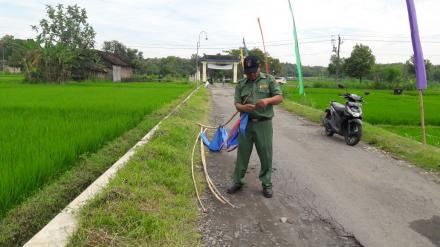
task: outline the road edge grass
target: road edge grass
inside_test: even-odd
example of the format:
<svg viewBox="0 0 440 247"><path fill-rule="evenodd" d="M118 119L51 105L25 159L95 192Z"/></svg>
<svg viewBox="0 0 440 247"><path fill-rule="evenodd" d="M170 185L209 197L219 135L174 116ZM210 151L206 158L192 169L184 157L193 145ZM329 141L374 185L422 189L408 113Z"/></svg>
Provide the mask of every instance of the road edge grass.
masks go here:
<svg viewBox="0 0 440 247"><path fill-rule="evenodd" d="M134 157L117 174L107 187L79 213L79 229L70 240L69 246L197 246L201 244L201 236L198 230L198 225L200 213L191 177L191 153L195 138L200 131L196 123L208 121L210 108L209 93L202 88L175 114L164 122L149 143L138 149ZM200 169L197 169L197 185L200 191L204 191ZM198 155L196 159L197 164L201 161Z"/></svg>
<svg viewBox="0 0 440 247"><path fill-rule="evenodd" d="M55 216L77 196L83 191L136 143L180 102L189 95L193 89L188 88L188 91L184 93L176 99L151 114L147 115L133 128L127 131L122 135L107 143L99 150L95 153L83 155L74 166L49 184L43 187L17 206L6 213L0 220L0 246L21 246L25 243L51 220Z"/></svg>
<svg viewBox="0 0 440 247"><path fill-rule="evenodd" d="M372 145L389 153L396 158L409 161L417 166L440 175L440 148L429 145L425 145L412 139L403 137L379 127L364 122L364 126L363 127L364 131L362 139L365 143ZM321 124L323 113L324 112L317 109L297 103L289 99L285 99L282 105L285 109L298 115L306 118L316 123Z"/></svg>

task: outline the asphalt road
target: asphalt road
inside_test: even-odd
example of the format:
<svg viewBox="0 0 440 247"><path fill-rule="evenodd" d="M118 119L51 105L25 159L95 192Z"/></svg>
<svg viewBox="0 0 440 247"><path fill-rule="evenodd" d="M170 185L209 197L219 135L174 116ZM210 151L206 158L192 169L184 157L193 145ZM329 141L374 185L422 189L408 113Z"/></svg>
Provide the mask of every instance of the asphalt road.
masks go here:
<svg viewBox="0 0 440 247"><path fill-rule="evenodd" d="M353 147L347 146L341 137L325 137L320 126L277 107L274 120L274 155L273 170L274 198L268 200L262 196L260 184L258 180L259 162L255 149L252 155L248 173L246 177L247 185L238 194L226 196L240 208L231 209L213 200L208 191L205 202L209 204L210 212L203 220L204 244L211 246L353 246L440 246L440 180L438 176L426 172L404 161L397 160L385 153L363 143ZM227 187L231 185L231 178L236 152L229 153L211 153L208 157L208 168L214 181L225 195ZM212 97L212 125L219 124L233 114L233 88L216 85L211 87ZM284 224L281 220L282 216L288 220Z"/></svg>

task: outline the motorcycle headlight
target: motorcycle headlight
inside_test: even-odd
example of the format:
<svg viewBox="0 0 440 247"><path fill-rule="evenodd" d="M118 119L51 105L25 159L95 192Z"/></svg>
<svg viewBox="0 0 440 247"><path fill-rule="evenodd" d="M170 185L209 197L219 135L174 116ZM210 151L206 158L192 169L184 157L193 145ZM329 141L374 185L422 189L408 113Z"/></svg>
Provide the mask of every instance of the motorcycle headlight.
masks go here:
<svg viewBox="0 0 440 247"><path fill-rule="evenodd" d="M354 112L352 115L357 118L358 117L362 116L360 115L362 114L358 112Z"/></svg>
<svg viewBox="0 0 440 247"><path fill-rule="evenodd" d="M362 115L362 111L361 108L357 107L347 107L347 112L351 114L353 117L357 118L361 116Z"/></svg>

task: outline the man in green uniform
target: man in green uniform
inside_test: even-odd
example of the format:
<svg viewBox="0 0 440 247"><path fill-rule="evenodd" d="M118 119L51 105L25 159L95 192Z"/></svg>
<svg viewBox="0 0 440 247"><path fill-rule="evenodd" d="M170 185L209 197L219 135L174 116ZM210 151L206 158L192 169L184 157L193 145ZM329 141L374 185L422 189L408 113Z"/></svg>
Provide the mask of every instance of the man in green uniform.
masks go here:
<svg viewBox="0 0 440 247"><path fill-rule="evenodd" d="M228 189L228 193L232 194L241 189L244 184L244 179L253 147L254 142L260 160L261 166L259 177L263 188L263 195L267 198L271 198L273 194L272 189L271 175L272 171L272 140L273 136L272 121L274 115L273 106L282 103L281 89L272 76L260 73L260 65L257 57L249 56L244 61L244 72L247 78L240 81L235 90L235 106L238 112L249 112L249 121L246 129L246 133L240 133L238 141L238 149L235 169L233 177L234 185Z"/></svg>

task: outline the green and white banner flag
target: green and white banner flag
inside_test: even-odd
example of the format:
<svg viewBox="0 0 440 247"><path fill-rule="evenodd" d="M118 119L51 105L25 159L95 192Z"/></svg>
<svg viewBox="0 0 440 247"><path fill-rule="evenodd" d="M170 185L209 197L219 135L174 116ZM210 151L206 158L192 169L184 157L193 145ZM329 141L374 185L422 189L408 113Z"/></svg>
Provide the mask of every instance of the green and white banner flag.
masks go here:
<svg viewBox="0 0 440 247"><path fill-rule="evenodd" d="M297 34L296 25L293 12L292 6L290 0L288 0L290 10L293 22L293 31L295 43L296 64L298 74L299 84L299 94L302 95L304 94L304 89L302 72L301 63L301 59L299 50L299 46Z"/></svg>

